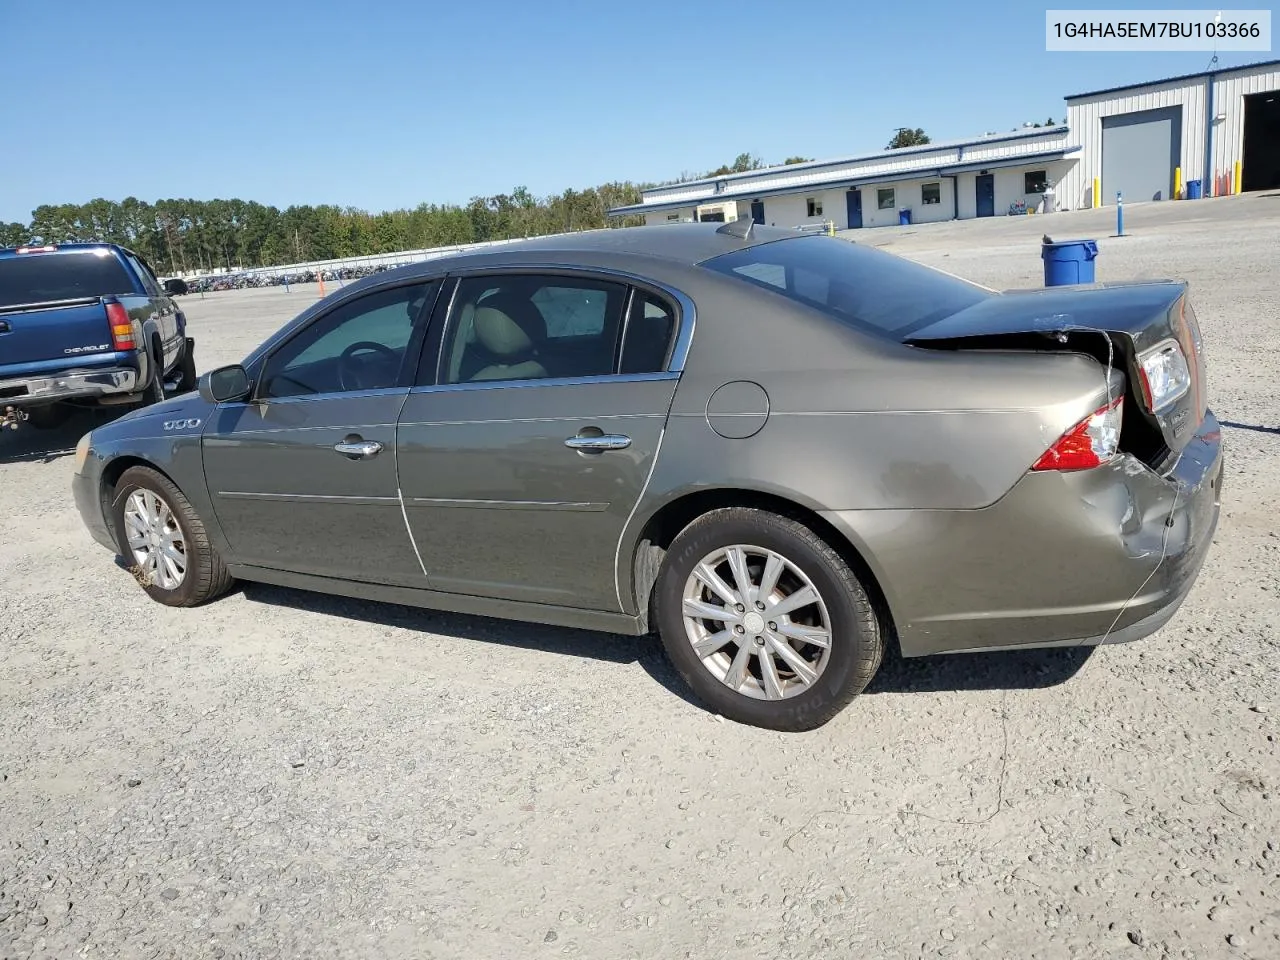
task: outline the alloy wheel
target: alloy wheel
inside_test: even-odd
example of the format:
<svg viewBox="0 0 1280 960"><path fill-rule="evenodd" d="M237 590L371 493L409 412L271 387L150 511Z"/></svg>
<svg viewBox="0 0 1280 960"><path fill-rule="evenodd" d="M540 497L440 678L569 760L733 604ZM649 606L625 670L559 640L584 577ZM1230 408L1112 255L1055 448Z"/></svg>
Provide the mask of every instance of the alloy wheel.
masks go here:
<svg viewBox="0 0 1280 960"><path fill-rule="evenodd" d="M153 491L143 488L138 488L130 493L123 514L125 523L127 543L140 575L164 590L175 590L181 585L186 576L188 562L185 538L173 512L167 503Z"/></svg>
<svg viewBox="0 0 1280 960"><path fill-rule="evenodd" d="M812 580L795 564L776 551L749 545L732 545L716 549L696 565L686 581L682 599L682 615L686 635L702 665L733 691L755 699L780 700L795 696L812 687L826 667L831 654L832 632L827 606Z"/></svg>

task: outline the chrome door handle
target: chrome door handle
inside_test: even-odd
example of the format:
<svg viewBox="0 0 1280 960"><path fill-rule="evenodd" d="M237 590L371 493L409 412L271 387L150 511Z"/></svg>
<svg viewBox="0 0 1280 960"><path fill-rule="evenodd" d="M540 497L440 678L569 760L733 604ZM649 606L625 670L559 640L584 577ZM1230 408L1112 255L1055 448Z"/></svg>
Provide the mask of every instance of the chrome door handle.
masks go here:
<svg viewBox="0 0 1280 960"><path fill-rule="evenodd" d="M374 441L346 441L335 444L333 448L336 452L355 459L364 459L376 456L384 448L381 443Z"/></svg>
<svg viewBox="0 0 1280 960"><path fill-rule="evenodd" d="M599 452L626 449L631 445L631 438L624 435L610 435L606 434L597 436L583 435L577 435L567 438L564 442L567 447L584 452Z"/></svg>

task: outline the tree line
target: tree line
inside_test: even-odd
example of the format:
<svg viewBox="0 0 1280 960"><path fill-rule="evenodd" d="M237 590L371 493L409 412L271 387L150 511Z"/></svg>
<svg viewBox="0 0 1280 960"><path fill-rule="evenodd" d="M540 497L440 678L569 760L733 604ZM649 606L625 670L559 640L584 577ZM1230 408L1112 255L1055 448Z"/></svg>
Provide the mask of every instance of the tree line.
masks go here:
<svg viewBox="0 0 1280 960"><path fill-rule="evenodd" d="M98 198L82 204L41 205L33 211L30 223L0 223L0 247L29 244L97 241L123 244L144 256L160 274L276 265L606 227L608 208L640 202L640 187L630 183L612 183L580 191L571 190L539 200L522 186L507 194L473 198L466 206L427 204L373 214L355 207L296 205L283 208L237 199L162 199L152 203L132 197L119 201ZM621 225L643 222L643 218L630 218Z"/></svg>
<svg viewBox="0 0 1280 960"><path fill-rule="evenodd" d="M473 198L465 205L423 203L413 208L372 213L354 207L295 205L284 208L238 199L161 199L150 203L132 196L120 201L97 198L84 203L45 204L36 208L29 223L0 223L0 247L34 244L99 241L123 244L145 257L160 274L261 267L600 228L643 224L643 217L608 218L607 210L641 202L642 190L662 184L613 182L582 190L571 190L538 199L522 186L507 194ZM741 153L730 163L700 174L685 173L671 183L767 168L768 164L750 153ZM782 164L805 163L809 158L792 156Z"/></svg>

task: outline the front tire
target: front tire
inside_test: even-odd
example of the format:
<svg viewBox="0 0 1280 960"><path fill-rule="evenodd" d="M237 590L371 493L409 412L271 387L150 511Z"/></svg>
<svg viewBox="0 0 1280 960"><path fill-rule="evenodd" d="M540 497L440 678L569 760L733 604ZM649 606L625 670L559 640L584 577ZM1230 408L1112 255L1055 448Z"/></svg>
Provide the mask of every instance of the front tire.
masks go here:
<svg viewBox="0 0 1280 960"><path fill-rule="evenodd" d="M116 485L113 500L114 520L119 548L144 591L156 601L170 606L192 607L216 598L230 590L234 582L208 537L206 528L185 496L167 477L148 467L132 467L123 473Z"/></svg>
<svg viewBox="0 0 1280 960"><path fill-rule="evenodd" d="M722 715L746 724L782 731L807 731L827 723L867 686L878 668L884 651L881 628L867 591L845 560L820 536L800 521L758 509L724 508L702 515L676 537L665 557L656 588L659 630L669 659L697 696Z"/></svg>

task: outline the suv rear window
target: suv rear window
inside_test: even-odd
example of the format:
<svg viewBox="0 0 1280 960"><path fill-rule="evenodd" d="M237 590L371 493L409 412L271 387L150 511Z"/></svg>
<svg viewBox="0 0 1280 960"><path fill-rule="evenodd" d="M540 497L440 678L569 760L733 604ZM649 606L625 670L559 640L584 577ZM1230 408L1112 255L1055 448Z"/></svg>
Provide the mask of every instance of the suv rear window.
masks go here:
<svg viewBox="0 0 1280 960"><path fill-rule="evenodd" d="M884 337L905 341L913 332L989 297L993 293L975 284L897 256L836 238L812 236L763 243L701 262L702 266L773 292L822 311L842 323Z"/></svg>
<svg viewBox="0 0 1280 960"><path fill-rule="evenodd" d="M0 307L5 307L109 295L131 294L135 292L131 278L117 258L109 252L80 251L64 253L22 254L0 258Z"/></svg>

